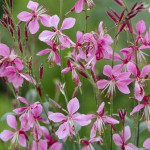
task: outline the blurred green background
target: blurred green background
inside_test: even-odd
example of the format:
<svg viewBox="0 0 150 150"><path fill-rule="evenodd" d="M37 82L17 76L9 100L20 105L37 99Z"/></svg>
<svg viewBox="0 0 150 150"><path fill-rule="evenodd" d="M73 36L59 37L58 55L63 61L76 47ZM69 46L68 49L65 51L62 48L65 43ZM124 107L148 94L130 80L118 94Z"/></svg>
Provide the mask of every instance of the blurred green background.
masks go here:
<svg viewBox="0 0 150 150"><path fill-rule="evenodd" d="M41 26L39 32L34 36L30 36L29 44L32 52L33 53L27 54L28 59L31 55L34 61L33 66L33 71L37 79L39 75L39 68L42 63L44 66L44 73L42 81L43 102L48 99L44 97L49 97L55 100L65 107L65 101L63 96L57 91L55 82L60 79L60 69L57 65L52 68L49 68L49 64L46 61L48 55L42 56L40 57L36 56L36 53L41 50L47 48L47 45L42 42L38 40L38 35L44 30L49 28ZM107 16L106 11L112 8L119 12L122 10L113 0L95 0L96 6L91 11L87 11L87 13L90 17L88 19L88 32L97 31L98 26L100 21L104 21L104 28L108 29L114 26L113 21ZM95 113L97 109L96 110L95 94L94 90L91 84L85 79L80 76L82 83L82 94L78 91L77 97L80 102L80 113ZM6 123L4 114L8 112L12 112L13 108L17 103L11 92L2 80L0 80L0 119L1 117L0 126L0 132L4 129L9 128ZM118 112L119 108L126 109L129 115L134 105L134 101L128 98L133 96L133 85L130 85L131 93L130 95L124 95L117 91L117 93L114 99L114 113ZM66 34L75 42L76 40L76 31L85 31L85 14L84 12L77 14L74 12L68 15L68 16L76 18L76 22L75 26L71 29L64 32ZM46 13L52 15L56 14L59 15L59 0L39 0L38 2L43 5L50 10ZM27 7L28 0L14 0L13 11L13 17L15 18L15 22L18 22L17 14L24 10L28 11ZM8 31L0 24L0 39L2 43L7 44L11 49L13 46L12 39ZM148 31L150 24L150 14L147 10L137 15L132 21L134 29L137 22L142 19L146 22ZM68 99L71 99L73 91L75 86L71 78L71 73L65 74L66 87L66 91ZM22 86L20 93L21 96L28 96L29 100L35 92L29 91L29 89L35 89L26 82ZM75 4L76 0L64 0L63 5L63 15L71 9ZM123 48L127 46L126 39L126 34L123 32L120 37L119 42L115 51L118 51ZM102 78L106 78L102 75L103 65L112 63L106 60L105 61L101 61L97 64L97 68L96 72L100 74ZM89 131L91 128L91 124L89 126L82 128L80 132L82 137L89 137ZM140 136L140 148L143 142L146 138L146 137L150 137L150 133L147 133L146 129ZM67 53L72 51L72 49L67 49L62 52L64 58L63 63L66 68L66 57ZM109 115L109 108L108 99L104 97L99 99L99 104L102 100L106 102L106 111ZM0 150L8 150L8 142L4 144L1 140L0 143ZM140 2L140 0L126 0L129 9L136 2ZM109 141L110 131L109 126L106 132L106 139L108 142L109 147ZM3 6L2 0L0 2L0 18L2 18L4 11L3 13L2 4ZM132 120L128 120L132 128L133 137L135 131L133 127L133 123ZM110 30L109 33L114 38L114 30ZM150 0L145 0L145 4L150 4ZM147 88L147 92L149 92L150 84L148 84ZM121 130L120 126L116 126L118 130ZM101 150L101 145L96 148ZM22 30L23 30L24 22L21 26ZM131 141L134 142L134 138L131 138ZM71 146L68 150L72 150ZM21 35L23 36L23 31Z"/></svg>

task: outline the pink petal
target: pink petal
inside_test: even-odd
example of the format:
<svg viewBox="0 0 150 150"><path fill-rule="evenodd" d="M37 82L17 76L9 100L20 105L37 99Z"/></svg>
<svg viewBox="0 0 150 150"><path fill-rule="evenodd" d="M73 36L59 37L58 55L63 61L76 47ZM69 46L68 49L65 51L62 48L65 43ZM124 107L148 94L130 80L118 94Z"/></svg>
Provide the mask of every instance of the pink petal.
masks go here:
<svg viewBox="0 0 150 150"><path fill-rule="evenodd" d="M76 13L80 13L83 9L83 6L84 0L78 0L75 5L75 9Z"/></svg>
<svg viewBox="0 0 150 150"><path fill-rule="evenodd" d="M10 50L8 46L4 44L0 43L0 55L4 57L9 57L10 53Z"/></svg>
<svg viewBox="0 0 150 150"><path fill-rule="evenodd" d="M38 56L44 55L50 52L51 51L53 50L50 49L45 49L37 53Z"/></svg>
<svg viewBox="0 0 150 150"><path fill-rule="evenodd" d="M58 123L56 122L60 122L67 119L68 118L61 113L52 113L48 116L50 120L53 120L51 121Z"/></svg>
<svg viewBox="0 0 150 150"><path fill-rule="evenodd" d="M119 91L125 94L129 94L130 92L129 88L128 87L124 82L118 81L116 83L117 88L118 86Z"/></svg>
<svg viewBox="0 0 150 150"><path fill-rule="evenodd" d="M109 83L110 81L103 79L104 80L99 80L97 83L97 85L98 89L102 89L106 87Z"/></svg>
<svg viewBox="0 0 150 150"><path fill-rule="evenodd" d="M35 34L39 29L39 24L37 18L34 18L34 19L30 21L29 26L29 30L31 34Z"/></svg>
<svg viewBox="0 0 150 150"><path fill-rule="evenodd" d="M72 116L79 108L80 107L79 102L77 98L74 98L70 100L67 106L68 112L69 110L69 115Z"/></svg>
<svg viewBox="0 0 150 150"><path fill-rule="evenodd" d="M139 101L143 101L142 100L145 94L143 87L136 81L135 83L134 94L135 98Z"/></svg>
<svg viewBox="0 0 150 150"><path fill-rule="evenodd" d="M39 16L41 22L44 26L49 27L50 27L50 22L49 24L50 19L50 16L46 14L43 14Z"/></svg>
<svg viewBox="0 0 150 150"><path fill-rule="evenodd" d="M146 28L145 22L142 20L140 20L136 25L136 29L139 34L141 34L145 32Z"/></svg>
<svg viewBox="0 0 150 150"><path fill-rule="evenodd" d="M89 149L89 145L86 145L82 147L82 150L88 150Z"/></svg>
<svg viewBox="0 0 150 150"><path fill-rule="evenodd" d="M60 126L58 130L56 131L56 135L57 135L59 139L63 139L67 137L68 135L69 137L70 132L68 123L66 122L61 125Z"/></svg>
<svg viewBox="0 0 150 150"><path fill-rule="evenodd" d="M23 82L23 78L20 76L15 76L15 77L12 81L13 86L17 89L22 86ZM9 79L10 79L10 78L9 77Z"/></svg>
<svg viewBox="0 0 150 150"><path fill-rule="evenodd" d="M7 124L12 128L16 130L17 130L17 124L16 117L12 115L7 115Z"/></svg>
<svg viewBox="0 0 150 150"><path fill-rule="evenodd" d="M106 103L102 102L97 111L98 115L99 114L103 113L105 104Z"/></svg>
<svg viewBox="0 0 150 150"><path fill-rule="evenodd" d="M103 70L103 74L111 78L112 76L112 70L111 66L107 65L105 65Z"/></svg>
<svg viewBox="0 0 150 150"><path fill-rule="evenodd" d="M21 107L23 108L17 108L12 111L15 112L17 114L22 114L23 112L27 110L27 108L25 107Z"/></svg>
<svg viewBox="0 0 150 150"><path fill-rule="evenodd" d="M94 138L96 136L97 126L97 121L95 121L92 127L90 134L90 138Z"/></svg>
<svg viewBox="0 0 150 150"><path fill-rule="evenodd" d="M28 12L24 11L20 13L19 13L17 17L20 21L26 21L24 22L31 20L32 16L32 14Z"/></svg>
<svg viewBox="0 0 150 150"><path fill-rule="evenodd" d="M150 149L150 138L149 138L145 140L143 144L143 147L149 149Z"/></svg>
<svg viewBox="0 0 150 150"><path fill-rule="evenodd" d="M27 99L23 98L25 97L18 96L17 99L18 99L23 103L29 105L30 105Z"/></svg>
<svg viewBox="0 0 150 150"><path fill-rule="evenodd" d="M19 143L22 147L26 147L26 139L24 135L25 134L20 134L19 137Z"/></svg>
<svg viewBox="0 0 150 150"><path fill-rule="evenodd" d="M71 28L75 25L75 21L77 21L75 19L70 17L70 18L63 19L65 20L63 22L60 30L70 29Z"/></svg>
<svg viewBox="0 0 150 150"><path fill-rule="evenodd" d="M62 73L66 73L70 71L71 71L70 67L68 67L64 69L60 72Z"/></svg>
<svg viewBox="0 0 150 150"><path fill-rule="evenodd" d="M55 143L51 146L51 150L61 150L62 146L62 143L57 142Z"/></svg>
<svg viewBox="0 0 150 150"><path fill-rule="evenodd" d="M130 150L138 150L138 148L134 145L131 143L129 143L124 147Z"/></svg>
<svg viewBox="0 0 150 150"><path fill-rule="evenodd" d="M98 29L99 35L103 34L103 21L100 21Z"/></svg>
<svg viewBox="0 0 150 150"><path fill-rule="evenodd" d="M123 72L119 74L118 73L117 79L121 80L126 79L128 79L129 78L131 73L127 72Z"/></svg>
<svg viewBox="0 0 150 150"><path fill-rule="evenodd" d="M79 86L83 85L82 84L80 81L80 79L78 75L75 70L74 68L72 71L72 79L76 85L77 84Z"/></svg>
<svg viewBox="0 0 150 150"><path fill-rule="evenodd" d="M135 64L131 62L130 61L127 65L127 68L128 72L132 73L136 78L137 75L137 69Z"/></svg>
<svg viewBox="0 0 150 150"><path fill-rule="evenodd" d="M38 102L36 102L30 106L32 106L32 111L33 115L39 117L41 113L42 113L43 108L41 104ZM41 118L39 118L39 119L40 119Z"/></svg>
<svg viewBox="0 0 150 150"><path fill-rule="evenodd" d="M72 119L81 126L85 126L91 123L91 117L88 115L87 115L76 113L77 114L73 114Z"/></svg>
<svg viewBox="0 0 150 150"><path fill-rule="evenodd" d="M14 133L8 130L4 130L0 135L0 139L2 139L5 143L7 141L14 136Z"/></svg>
<svg viewBox="0 0 150 150"><path fill-rule="evenodd" d="M52 16L50 18L49 24L50 22L50 26L55 27L57 29L58 28L58 24L60 20L58 16L56 15Z"/></svg>
<svg viewBox="0 0 150 150"><path fill-rule="evenodd" d="M19 70L23 70L24 66L22 62L19 58L16 58L14 61L15 64L17 69Z"/></svg>
<svg viewBox="0 0 150 150"><path fill-rule="evenodd" d="M140 111L141 109L145 107L145 105L144 104L140 104L135 107L134 108L130 114L131 115L132 115L136 112Z"/></svg>
<svg viewBox="0 0 150 150"><path fill-rule="evenodd" d="M27 6L28 9L32 9L30 10L36 11L36 10L39 5L37 2L34 2L30 0Z"/></svg>
<svg viewBox="0 0 150 150"><path fill-rule="evenodd" d="M55 60L56 64L60 66L61 65L61 61L59 56L55 51L54 55L55 53Z"/></svg>
<svg viewBox="0 0 150 150"><path fill-rule="evenodd" d="M131 136L130 127L128 126L127 125L124 129L124 142L126 142Z"/></svg>
<svg viewBox="0 0 150 150"><path fill-rule="evenodd" d="M37 150L37 145L35 141L33 141L32 148L32 150Z"/></svg>
<svg viewBox="0 0 150 150"><path fill-rule="evenodd" d="M111 118L113 117L104 116L102 117L107 123L112 124L119 124L119 121L115 119Z"/></svg>
<svg viewBox="0 0 150 150"><path fill-rule="evenodd" d="M36 83L35 79L30 76L29 75L24 73L20 73L21 77L22 77L28 81L29 82L34 83L32 84L36 85Z"/></svg>
<svg viewBox="0 0 150 150"><path fill-rule="evenodd" d="M113 138L114 142L116 145L120 146L124 143L123 142L119 134L113 134Z"/></svg>
<svg viewBox="0 0 150 150"><path fill-rule="evenodd" d="M101 141L103 139L100 137L95 137L97 138L93 138L88 141L91 143Z"/></svg>
<svg viewBox="0 0 150 150"><path fill-rule="evenodd" d="M48 144L47 146L47 141L45 140L40 140L38 144L38 150L47 150Z"/></svg>
<svg viewBox="0 0 150 150"><path fill-rule="evenodd" d="M144 77L146 75L150 72L150 65L146 65L148 66L144 66L141 72L141 73L140 77Z"/></svg>
<svg viewBox="0 0 150 150"><path fill-rule="evenodd" d="M77 31L77 36L76 34L77 38L76 36L77 40L77 42L80 43L84 42L83 41L83 33L79 31Z"/></svg>
<svg viewBox="0 0 150 150"><path fill-rule="evenodd" d="M51 31L46 30L42 32L39 36L39 40L46 42L50 41L53 36L54 36L55 32L51 32Z"/></svg>

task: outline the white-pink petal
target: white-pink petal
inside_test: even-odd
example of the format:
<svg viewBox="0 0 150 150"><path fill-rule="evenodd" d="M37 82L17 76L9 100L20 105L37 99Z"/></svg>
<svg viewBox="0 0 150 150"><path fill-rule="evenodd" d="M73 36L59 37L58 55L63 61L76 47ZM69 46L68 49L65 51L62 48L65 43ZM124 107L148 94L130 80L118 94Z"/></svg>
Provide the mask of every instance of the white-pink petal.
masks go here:
<svg viewBox="0 0 150 150"><path fill-rule="evenodd" d="M50 49L45 49L41 51L36 54L37 55L39 56L44 55L50 52L51 51L53 50Z"/></svg>
<svg viewBox="0 0 150 150"><path fill-rule="evenodd" d="M51 146L51 150L61 150L62 146L62 143L57 142L55 143Z"/></svg>
<svg viewBox="0 0 150 150"><path fill-rule="evenodd" d="M38 3L30 0L27 6L27 8L32 10L35 11L36 11L36 10L39 5Z"/></svg>
<svg viewBox="0 0 150 150"><path fill-rule="evenodd" d="M76 13L79 13L83 10L84 0L78 0L75 5L75 9Z"/></svg>
<svg viewBox="0 0 150 150"><path fill-rule="evenodd" d="M50 19L50 16L46 14L43 14L39 16L41 22L44 26L49 27L50 27L50 21L49 23Z"/></svg>
<svg viewBox="0 0 150 150"><path fill-rule="evenodd" d="M97 83L97 85L98 89L102 89L106 87L109 83L110 81L103 79L104 80L99 80Z"/></svg>
<svg viewBox="0 0 150 150"><path fill-rule="evenodd" d="M145 105L144 104L140 104L135 107L134 108L130 114L131 115L132 115L136 112L140 111L141 109L145 107Z"/></svg>
<svg viewBox="0 0 150 150"><path fill-rule="evenodd" d="M112 71L113 71L111 66L107 65L105 65L103 70L103 74L111 78L112 76Z"/></svg>
<svg viewBox="0 0 150 150"><path fill-rule="evenodd" d="M56 122L60 122L67 119L67 117L61 113L50 113L52 114L48 114L50 115L48 116L50 120L53 120L51 121L58 123Z"/></svg>
<svg viewBox="0 0 150 150"><path fill-rule="evenodd" d="M116 145L120 146L124 143L123 142L119 134L113 134L113 138L114 142Z"/></svg>
<svg viewBox="0 0 150 150"><path fill-rule="evenodd" d="M8 46L4 44L0 43L0 55L4 57L9 57L10 53L10 50Z"/></svg>
<svg viewBox="0 0 150 150"><path fill-rule="evenodd" d="M28 12L24 11L20 13L19 13L17 17L20 21L26 21L24 22L31 20L32 16L32 14Z"/></svg>
<svg viewBox="0 0 150 150"><path fill-rule="evenodd" d="M8 130L4 130L0 135L0 140L1 138L4 142L7 141L14 136L14 133L13 132Z"/></svg>
<svg viewBox="0 0 150 150"><path fill-rule="evenodd" d="M60 30L70 29L71 28L75 25L75 21L77 21L75 19L70 17L70 18L63 19L65 20L63 22Z"/></svg>
<svg viewBox="0 0 150 150"><path fill-rule="evenodd" d="M79 108L80 107L79 102L77 98L74 98L70 100L67 106L68 112L69 110L69 115L72 116Z"/></svg>
<svg viewBox="0 0 150 150"><path fill-rule="evenodd" d="M150 138L149 138L145 140L143 144L143 147L149 149L150 149Z"/></svg>
<svg viewBox="0 0 150 150"><path fill-rule="evenodd" d="M7 115L7 124L12 128L16 130L17 130L17 124L16 117L12 115Z"/></svg>
<svg viewBox="0 0 150 150"><path fill-rule="evenodd" d="M35 34L39 29L39 24L37 18L35 17L34 19L30 21L29 25L28 25L30 33L33 34Z"/></svg>
<svg viewBox="0 0 150 150"><path fill-rule="evenodd" d="M60 20L58 16L56 15L54 15L50 17L50 22L49 20L50 27L55 27L57 30L58 26Z"/></svg>
<svg viewBox="0 0 150 150"><path fill-rule="evenodd" d="M140 20L136 25L136 29L139 34L141 34L145 32L146 28L145 22L142 20Z"/></svg>

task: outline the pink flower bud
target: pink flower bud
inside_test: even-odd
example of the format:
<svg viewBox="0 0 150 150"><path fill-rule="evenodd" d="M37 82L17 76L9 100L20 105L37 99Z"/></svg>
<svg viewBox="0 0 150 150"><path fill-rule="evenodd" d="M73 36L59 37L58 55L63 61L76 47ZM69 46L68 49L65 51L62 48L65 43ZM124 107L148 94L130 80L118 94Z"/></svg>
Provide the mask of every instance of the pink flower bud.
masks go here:
<svg viewBox="0 0 150 150"><path fill-rule="evenodd" d="M22 54L23 52L23 50L21 42L19 42L19 48L21 52Z"/></svg>
<svg viewBox="0 0 150 150"><path fill-rule="evenodd" d="M40 69L40 81L42 79L43 75L43 64L41 64Z"/></svg>
<svg viewBox="0 0 150 150"><path fill-rule="evenodd" d="M60 105L53 100L51 98L50 102L57 107L57 108L61 110L62 108Z"/></svg>

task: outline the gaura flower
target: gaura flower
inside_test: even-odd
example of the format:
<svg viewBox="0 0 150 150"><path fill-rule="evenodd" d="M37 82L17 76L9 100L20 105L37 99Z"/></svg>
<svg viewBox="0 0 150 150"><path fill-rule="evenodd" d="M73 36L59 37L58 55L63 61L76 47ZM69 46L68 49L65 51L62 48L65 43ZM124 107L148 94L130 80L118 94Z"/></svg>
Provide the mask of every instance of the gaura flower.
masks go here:
<svg viewBox="0 0 150 150"><path fill-rule="evenodd" d="M38 20L39 19L44 26L48 27L50 26L49 22L50 16L46 14L43 14L47 11L44 7L43 9L43 6L38 7L39 5L39 3L31 1L29 1L27 7L29 9L33 11L30 13L26 11L24 11L18 14L18 16L17 16L19 20L24 22L28 22L28 24L29 30L31 34L35 34L39 29L39 25Z"/></svg>
<svg viewBox="0 0 150 150"><path fill-rule="evenodd" d="M93 115L92 118L97 118L97 119L94 123L92 127L90 137L93 138L96 136L96 132L98 131L100 137L103 131L104 133L104 128L105 124L111 124L109 125L119 124L119 120L118 122L117 120L112 118L113 117L106 116L104 113L104 108L105 104L106 103L102 102L97 111L98 114L97 115Z"/></svg>
<svg viewBox="0 0 150 150"><path fill-rule="evenodd" d="M74 121L75 122L80 125L82 126L86 126L86 125L90 124L91 121L89 116L87 115L76 113L79 108L79 102L77 98L74 98L70 100L67 106L68 114L68 116L66 116L61 113L50 113L49 115L49 119L56 123L57 123L61 122L62 124L58 127L60 128L56 131L56 135L57 135L59 139L63 139L67 137L72 134L75 135L76 133L74 125Z"/></svg>
<svg viewBox="0 0 150 150"><path fill-rule="evenodd" d="M128 126L126 126L122 132L118 134L113 134L113 138L114 142L116 145L121 146L119 147L123 150L138 150L138 148L134 145L132 143L128 143L127 145L127 141L131 136L130 127Z"/></svg>
<svg viewBox="0 0 150 150"><path fill-rule="evenodd" d="M11 143L12 144L19 143L19 145L23 146L21 147L26 147L26 140L28 140L28 138L26 133L25 131L27 130L22 129L22 126L20 130L17 129L17 122L15 116L11 115L7 115L7 124L16 131L14 132L13 132L9 130L5 130L0 134L0 138L5 142L12 138Z"/></svg>

